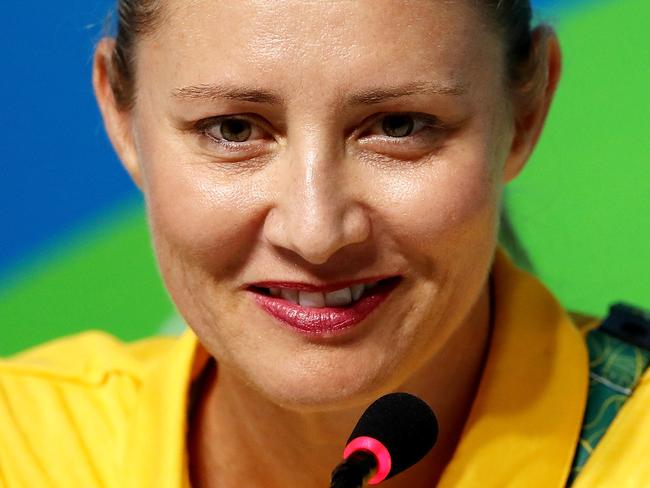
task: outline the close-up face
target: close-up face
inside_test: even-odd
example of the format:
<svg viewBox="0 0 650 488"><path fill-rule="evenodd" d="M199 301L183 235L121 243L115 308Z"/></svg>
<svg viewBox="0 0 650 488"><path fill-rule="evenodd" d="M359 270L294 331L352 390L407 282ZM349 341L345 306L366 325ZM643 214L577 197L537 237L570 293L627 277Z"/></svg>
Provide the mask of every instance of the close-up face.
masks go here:
<svg viewBox="0 0 650 488"><path fill-rule="evenodd" d="M358 403L403 384L441 349L472 310L484 290L495 247L502 187L521 166L511 153L514 125L501 36L478 2L430 0L402 2L388 0L276 1L168 0L155 31L137 42L135 103L128 114L133 159L124 161L145 194L154 244L164 280L178 310L221 366L276 403L298 409L322 409Z"/></svg>

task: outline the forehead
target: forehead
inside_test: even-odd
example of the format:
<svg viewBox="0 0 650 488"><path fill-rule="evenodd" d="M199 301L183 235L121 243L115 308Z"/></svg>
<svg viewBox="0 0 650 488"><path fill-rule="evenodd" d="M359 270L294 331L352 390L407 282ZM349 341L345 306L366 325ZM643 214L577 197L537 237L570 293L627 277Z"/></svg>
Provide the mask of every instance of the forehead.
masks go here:
<svg viewBox="0 0 650 488"><path fill-rule="evenodd" d="M468 0L238 0L234 2L219 0L167 0L164 21L154 35L140 42L138 61L147 64L145 73L160 75L175 86L211 82L216 77L233 81L266 82L280 89L304 91L312 87L314 92L379 82L395 83L436 78L445 84L457 80L465 84L478 67L499 63L501 49L496 34L480 11Z"/></svg>

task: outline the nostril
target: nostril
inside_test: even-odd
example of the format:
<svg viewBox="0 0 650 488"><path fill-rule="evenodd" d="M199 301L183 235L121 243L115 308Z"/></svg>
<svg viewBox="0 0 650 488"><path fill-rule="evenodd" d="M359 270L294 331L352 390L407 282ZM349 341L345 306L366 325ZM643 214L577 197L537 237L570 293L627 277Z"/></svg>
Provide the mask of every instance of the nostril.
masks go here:
<svg viewBox="0 0 650 488"><path fill-rule="evenodd" d="M304 192L286 191L282 199L266 214L262 230L264 241L275 248L290 251L311 265L324 265L341 249L367 241L371 234L371 224L370 217L363 206L342 195L333 195L315 190L305 197Z"/></svg>

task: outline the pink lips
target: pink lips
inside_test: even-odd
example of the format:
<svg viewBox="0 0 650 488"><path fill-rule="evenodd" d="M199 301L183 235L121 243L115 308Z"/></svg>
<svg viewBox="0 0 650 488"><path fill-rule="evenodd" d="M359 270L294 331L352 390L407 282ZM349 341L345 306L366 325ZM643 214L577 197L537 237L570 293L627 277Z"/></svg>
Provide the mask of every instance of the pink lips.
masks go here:
<svg viewBox="0 0 650 488"><path fill-rule="evenodd" d="M390 279L378 284L374 289L368 291L355 303L347 307L306 308L281 298L264 295L260 293L254 293L254 298L256 302L262 309L281 322L301 332L313 335L323 335L352 327L364 319L386 299L398 283L400 279Z"/></svg>

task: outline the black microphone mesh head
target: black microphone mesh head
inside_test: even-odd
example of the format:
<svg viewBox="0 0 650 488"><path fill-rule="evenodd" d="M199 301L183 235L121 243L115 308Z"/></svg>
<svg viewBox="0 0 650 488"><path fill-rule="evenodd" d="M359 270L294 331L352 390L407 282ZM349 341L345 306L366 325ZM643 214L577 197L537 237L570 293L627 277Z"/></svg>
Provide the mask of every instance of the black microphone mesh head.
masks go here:
<svg viewBox="0 0 650 488"><path fill-rule="evenodd" d="M391 456L392 467L387 479L409 468L425 456L435 444L438 434L438 423L434 413L427 403L417 397L407 393L392 393L379 398L368 407L358 422L347 443L358 437L366 436L379 440L388 450Z"/></svg>

